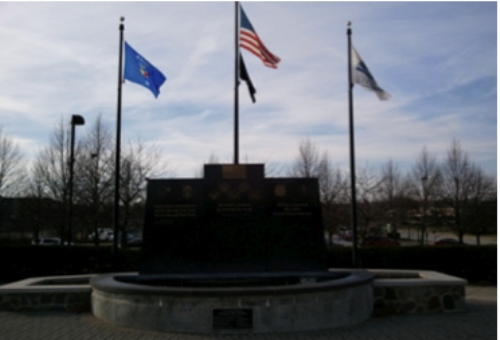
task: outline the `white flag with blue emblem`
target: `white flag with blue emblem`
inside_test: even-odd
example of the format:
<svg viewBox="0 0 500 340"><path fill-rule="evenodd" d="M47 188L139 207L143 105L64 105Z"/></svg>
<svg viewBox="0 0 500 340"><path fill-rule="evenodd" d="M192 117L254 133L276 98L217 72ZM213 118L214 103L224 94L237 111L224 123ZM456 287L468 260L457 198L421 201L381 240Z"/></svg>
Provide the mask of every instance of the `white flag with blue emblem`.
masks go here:
<svg viewBox="0 0 500 340"><path fill-rule="evenodd" d="M387 100L391 98L391 95L378 86L378 85L365 64L353 46L352 49L351 59L352 67L352 82L360 85L365 88L375 92L380 100Z"/></svg>

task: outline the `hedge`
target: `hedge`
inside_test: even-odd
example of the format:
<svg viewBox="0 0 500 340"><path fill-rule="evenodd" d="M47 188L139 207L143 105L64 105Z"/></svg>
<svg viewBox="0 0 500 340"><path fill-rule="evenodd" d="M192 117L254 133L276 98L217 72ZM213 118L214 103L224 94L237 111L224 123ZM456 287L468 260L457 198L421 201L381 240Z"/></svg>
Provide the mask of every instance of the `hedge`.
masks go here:
<svg viewBox="0 0 500 340"><path fill-rule="evenodd" d="M96 273L138 271L140 260L140 250L134 249L119 249L115 257L113 256L111 247L42 247L2 245L0 249L0 257L3 261L0 273L0 284L11 282L31 277ZM496 285L497 273L497 249L495 245L483 246L439 247L370 247L357 249L360 268L414 269L433 270L464 278L471 282L487 281ZM335 247L327 249L326 258L326 265L331 268L352 268L352 249L347 247Z"/></svg>
<svg viewBox="0 0 500 340"><path fill-rule="evenodd" d="M497 248L495 244L485 246L436 246L394 247L360 247L357 254L360 268L400 269L416 269L437 271L466 279L470 282L486 281L496 284L497 276ZM328 249L327 256L327 266L335 268L352 268L352 248L342 247L336 247Z"/></svg>
<svg viewBox="0 0 500 340"><path fill-rule="evenodd" d="M119 250L116 256L113 256L111 247L56 247L12 246L0 246L0 257L4 259L2 267L0 271L0 283L10 282L32 277L66 275L72 275L92 273L120 272L125 271L137 271L140 259L140 252L136 250Z"/></svg>

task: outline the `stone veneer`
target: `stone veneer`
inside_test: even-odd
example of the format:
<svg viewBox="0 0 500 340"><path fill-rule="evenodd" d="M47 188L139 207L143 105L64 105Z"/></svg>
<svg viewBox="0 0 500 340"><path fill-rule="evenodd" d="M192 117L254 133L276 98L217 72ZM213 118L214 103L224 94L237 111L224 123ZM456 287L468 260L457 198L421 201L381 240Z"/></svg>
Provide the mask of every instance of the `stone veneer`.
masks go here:
<svg viewBox="0 0 500 340"><path fill-rule="evenodd" d="M96 275L93 274L89 275L75 275L51 277L31 278L16 282L0 286L0 310L8 310L12 311L27 310L57 310L71 312L89 312L91 309L91 300L90 302L91 288L89 282L90 278Z"/></svg>
<svg viewBox="0 0 500 340"><path fill-rule="evenodd" d="M110 274L97 276L91 280L92 292L92 311L96 317L112 324L128 327L164 332L187 333L260 333L291 332L327 329L345 326L351 326L369 319L372 313L373 303L372 281L374 275L365 270L349 270L347 276L322 282L311 282L294 285L212 288L204 288L157 286L125 283L114 279L120 275ZM240 329L234 328L216 329L213 324L212 312L216 309L236 310L241 309L251 310L253 314L252 325L249 329Z"/></svg>
<svg viewBox="0 0 500 340"><path fill-rule="evenodd" d="M431 271L381 270L368 270L375 275L375 279L373 283L374 303L373 317L400 314L421 314L443 312L463 312L466 310L465 301L465 286L467 281L462 279L436 272Z"/></svg>
<svg viewBox="0 0 500 340"><path fill-rule="evenodd" d="M372 316L377 317L386 315L461 312L465 312L465 287L467 281L459 278L432 271L404 270L369 269L375 276L373 283L373 311ZM93 275L77 275L75 276L65 276L38 278L32 278L0 286L0 310L61 310L75 312L91 312L90 298L92 290L88 282Z"/></svg>
<svg viewBox="0 0 500 340"><path fill-rule="evenodd" d="M24 293L0 295L0 310L8 310L12 311L25 310L57 310L69 312L89 312L91 309L90 296L90 292L83 293L79 292L53 293L34 293L32 292L28 294Z"/></svg>

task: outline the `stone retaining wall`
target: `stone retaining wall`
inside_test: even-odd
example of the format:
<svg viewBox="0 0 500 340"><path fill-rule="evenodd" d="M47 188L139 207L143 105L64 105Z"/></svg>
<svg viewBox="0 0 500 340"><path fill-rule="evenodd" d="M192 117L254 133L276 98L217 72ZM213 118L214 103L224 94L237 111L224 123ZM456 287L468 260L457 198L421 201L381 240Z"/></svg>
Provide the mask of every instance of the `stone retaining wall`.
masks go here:
<svg viewBox="0 0 500 340"><path fill-rule="evenodd" d="M373 317L386 315L462 312L466 311L465 300L465 290L466 280L431 271L403 270L369 269L375 276L373 283ZM46 310L61 310L73 312L91 312L91 297L92 290L89 284L82 284L82 280L88 281L96 275L77 275L28 279L0 286L0 310L23 310L27 309Z"/></svg>
<svg viewBox="0 0 500 340"><path fill-rule="evenodd" d="M89 312L91 309L91 303L90 296L92 291L88 280L96 274L88 275L77 275L35 278L31 278L1 286L0 287L0 310L18 311L23 310L57 310L71 312Z"/></svg>
<svg viewBox="0 0 500 340"><path fill-rule="evenodd" d="M124 275L106 274L97 276L91 280L92 292L92 309L94 316L112 324L141 329L165 332L184 333L261 333L292 332L327 329L345 326L351 326L369 319L373 310L372 274L365 270L350 270L348 275L338 279L321 282L314 282L292 285L237 287L216 288L212 287L179 287L130 284L114 278ZM215 309L232 313L238 311L250 315L251 327L241 328L237 326L240 322L241 318L234 318L222 328L215 326L221 320L214 315Z"/></svg>
<svg viewBox="0 0 500 340"><path fill-rule="evenodd" d="M420 314L444 312L448 313L453 312L463 312L466 310L465 301L465 286L468 282L462 279L436 272L430 271L382 270L368 270L376 275L373 283L374 303L373 317L400 314Z"/></svg>
<svg viewBox="0 0 500 340"><path fill-rule="evenodd" d="M81 293L76 292L62 293L39 292L37 293L32 292L28 294L24 293L12 294L4 294L0 295L0 310L20 311L21 310L57 310L69 312L88 312L91 310L90 295L90 289L89 292Z"/></svg>

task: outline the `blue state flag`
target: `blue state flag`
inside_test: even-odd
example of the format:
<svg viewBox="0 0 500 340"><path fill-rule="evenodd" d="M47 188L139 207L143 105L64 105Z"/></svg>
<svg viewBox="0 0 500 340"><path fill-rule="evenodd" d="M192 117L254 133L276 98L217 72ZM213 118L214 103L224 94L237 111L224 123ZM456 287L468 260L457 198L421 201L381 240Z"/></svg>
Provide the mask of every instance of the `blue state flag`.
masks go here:
<svg viewBox="0 0 500 340"><path fill-rule="evenodd" d="M149 89L157 98L159 94L159 89L166 80L166 77L161 72L138 53L125 41L125 56L124 79L125 79L143 86Z"/></svg>

